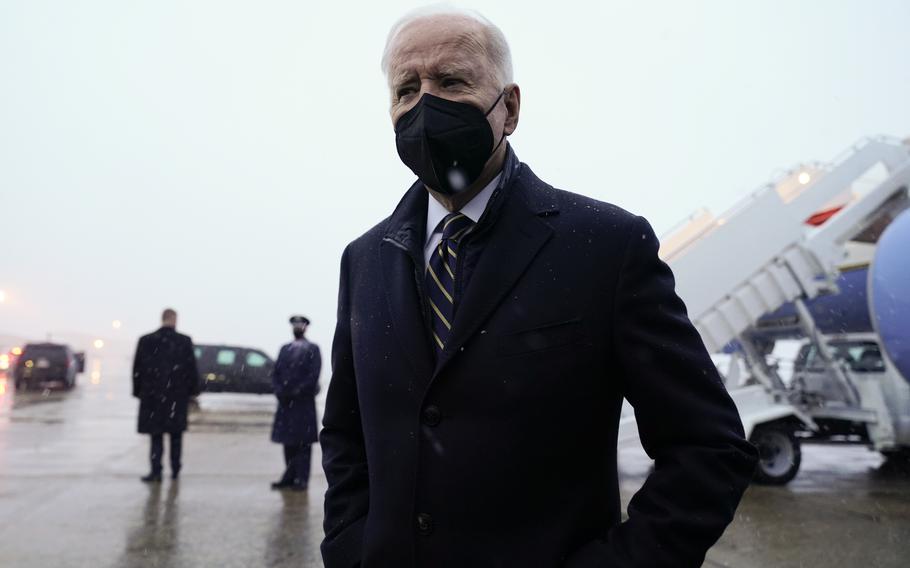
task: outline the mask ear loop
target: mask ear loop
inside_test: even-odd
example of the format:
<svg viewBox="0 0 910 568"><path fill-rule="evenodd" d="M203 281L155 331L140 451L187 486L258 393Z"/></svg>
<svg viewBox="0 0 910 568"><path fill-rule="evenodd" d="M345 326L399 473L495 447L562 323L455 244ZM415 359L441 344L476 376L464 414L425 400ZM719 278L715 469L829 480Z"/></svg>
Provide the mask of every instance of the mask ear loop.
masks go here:
<svg viewBox="0 0 910 568"><path fill-rule="evenodd" d="M484 119L489 115L506 93L505 88L499 95L492 105L489 109L484 115ZM505 138L505 132L503 132L502 136L490 154L492 156L497 151L499 147L502 143Z"/></svg>
<svg viewBox="0 0 910 568"><path fill-rule="evenodd" d="M500 100L502 99L506 92L505 88L499 95L497 98L488 110L484 113L484 117L486 118L492 111L497 105Z"/></svg>

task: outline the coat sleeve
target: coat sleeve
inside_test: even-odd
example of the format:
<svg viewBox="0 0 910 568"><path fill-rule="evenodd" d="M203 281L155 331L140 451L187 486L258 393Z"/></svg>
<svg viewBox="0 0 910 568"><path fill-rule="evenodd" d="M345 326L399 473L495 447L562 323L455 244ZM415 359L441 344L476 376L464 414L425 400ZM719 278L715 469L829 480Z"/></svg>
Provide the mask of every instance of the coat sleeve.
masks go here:
<svg viewBox="0 0 910 568"><path fill-rule="evenodd" d="M360 564L365 521L368 509L368 470L353 361L351 333L351 316L348 286L348 250L342 257L337 322L332 351L332 375L328 390L320 439L323 455L323 466L329 485L325 497L324 538L321 546L325 568L351 568Z"/></svg>
<svg viewBox="0 0 910 568"><path fill-rule="evenodd" d="M280 398L280 387L279 382L286 365L285 358L286 360L286 349L284 345L280 349L274 365L271 372L271 380L273 389L273 393Z"/></svg>
<svg viewBox="0 0 910 568"><path fill-rule="evenodd" d="M191 338L187 338L187 353L186 357L188 370L189 392L189 396L198 396L201 391L201 378L198 370L194 346Z"/></svg>
<svg viewBox="0 0 910 568"><path fill-rule="evenodd" d="M318 394L320 390L319 383L322 362L320 349L317 344L312 344L309 356L307 387L307 392L309 396L314 396Z"/></svg>
<svg viewBox="0 0 910 568"><path fill-rule="evenodd" d="M139 338L134 356L132 379L132 396L137 398L140 396L141 388L141 370L144 364L144 351L143 338Z"/></svg>
<svg viewBox="0 0 910 568"><path fill-rule="evenodd" d="M656 466L628 506L628 520L613 528L604 540L590 543L569 559L569 567L701 567L705 554L732 520L736 508L753 475L757 457L754 447L745 440L741 420L697 332L688 318L684 304L674 291L674 279L669 267L657 257L659 243L647 221L638 217L632 225L614 301L613 351L620 362L624 394L634 408L642 445Z"/></svg>

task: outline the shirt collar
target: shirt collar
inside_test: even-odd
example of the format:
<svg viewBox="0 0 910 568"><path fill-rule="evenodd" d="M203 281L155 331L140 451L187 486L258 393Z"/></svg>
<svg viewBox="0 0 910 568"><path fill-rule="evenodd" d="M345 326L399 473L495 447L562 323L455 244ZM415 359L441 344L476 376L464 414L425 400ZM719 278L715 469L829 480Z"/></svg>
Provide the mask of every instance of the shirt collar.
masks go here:
<svg viewBox="0 0 910 568"><path fill-rule="evenodd" d="M459 211L476 223L480 220L494 191L498 186L499 182L502 177L502 171L496 176L477 195L472 198L470 202ZM450 212L434 198L430 196L427 207L427 219L425 244L429 243L434 234L434 230L438 227L440 223Z"/></svg>

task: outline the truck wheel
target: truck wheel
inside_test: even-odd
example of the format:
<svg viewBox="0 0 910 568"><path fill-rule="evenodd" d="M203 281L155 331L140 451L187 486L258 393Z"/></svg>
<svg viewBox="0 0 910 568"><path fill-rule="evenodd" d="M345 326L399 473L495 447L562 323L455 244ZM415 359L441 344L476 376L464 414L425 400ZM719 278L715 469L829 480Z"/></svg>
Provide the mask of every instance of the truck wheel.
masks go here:
<svg viewBox="0 0 910 568"><path fill-rule="evenodd" d="M901 447L882 451L881 453L885 459L897 463L906 463L910 462L910 447Z"/></svg>
<svg viewBox="0 0 910 568"><path fill-rule="evenodd" d="M792 429L779 425L757 426L752 434L750 441L757 447L759 454L759 463L754 478L755 483L770 485L784 485L795 477L799 469L801 461L801 453L799 441L794 435Z"/></svg>

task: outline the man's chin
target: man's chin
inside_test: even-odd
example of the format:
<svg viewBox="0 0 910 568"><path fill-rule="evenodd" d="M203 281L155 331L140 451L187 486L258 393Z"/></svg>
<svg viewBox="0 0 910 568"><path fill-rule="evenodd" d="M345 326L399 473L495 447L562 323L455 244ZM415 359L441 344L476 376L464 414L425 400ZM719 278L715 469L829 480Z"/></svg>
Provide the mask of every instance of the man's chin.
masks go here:
<svg viewBox="0 0 910 568"><path fill-rule="evenodd" d="M430 195L451 212L461 209L465 205L482 190L486 186L476 182L464 190L456 192L447 193L436 190L425 184L424 185Z"/></svg>

